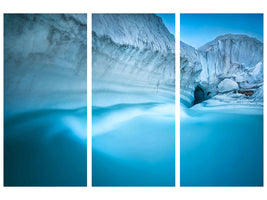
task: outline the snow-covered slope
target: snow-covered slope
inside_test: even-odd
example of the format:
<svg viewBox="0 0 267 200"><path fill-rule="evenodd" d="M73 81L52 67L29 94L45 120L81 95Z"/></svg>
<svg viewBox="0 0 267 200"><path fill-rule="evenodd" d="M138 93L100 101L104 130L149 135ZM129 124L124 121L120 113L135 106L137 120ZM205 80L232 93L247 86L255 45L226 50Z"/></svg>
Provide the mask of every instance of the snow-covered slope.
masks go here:
<svg viewBox="0 0 267 200"><path fill-rule="evenodd" d="M221 93L230 92L234 90L225 90L225 79L228 79L231 84L235 89L234 91L241 94L240 98L246 97L246 99L251 100L254 98L254 94L263 84L263 44L256 39L243 35L225 34L227 35L220 36L196 50L198 58L195 58L195 63L200 62L201 68L198 63L193 65L194 66L188 67L184 66L184 57L185 53L181 53L181 82L184 81L183 75L185 70L184 68L197 70L198 72L192 73L190 83L192 86L198 85L204 98L201 100L205 100ZM196 89L192 88L188 90L181 84L181 90L185 89L186 90L192 92L192 90L196 92ZM188 60L192 58L187 54L186 59ZM257 103L259 100L259 94L257 97ZM193 100L187 102L192 104ZM181 52L183 48L181 44ZM224 90L220 90L223 86ZM200 74L199 71L200 67L201 72ZM186 51L190 53L190 50Z"/></svg>
<svg viewBox="0 0 267 200"><path fill-rule="evenodd" d="M5 68L4 72L5 96L5 113L24 112L27 110L49 108L75 108L86 105L86 88L87 44L87 31L86 14L21 14L15 15L7 13L4 17L4 64Z"/></svg>
<svg viewBox="0 0 267 200"><path fill-rule="evenodd" d="M174 98L175 73L175 59L174 50L175 43L174 36L170 34L160 18L152 14L93 14L92 21L92 53L93 105L97 105L123 103L132 103L149 101L160 96L164 98ZM118 94L118 98L116 100L116 94ZM130 94L134 95L130 98Z"/></svg>

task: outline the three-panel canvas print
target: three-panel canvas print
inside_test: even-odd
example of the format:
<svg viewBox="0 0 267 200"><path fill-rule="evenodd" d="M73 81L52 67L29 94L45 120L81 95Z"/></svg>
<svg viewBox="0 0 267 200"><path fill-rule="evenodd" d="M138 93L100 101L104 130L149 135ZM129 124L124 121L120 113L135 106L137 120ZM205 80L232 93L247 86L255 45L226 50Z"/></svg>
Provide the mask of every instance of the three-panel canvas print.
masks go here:
<svg viewBox="0 0 267 200"><path fill-rule="evenodd" d="M263 14L180 14L180 21L175 21L175 14L171 13L97 13L91 14L89 23L86 14L69 14L4 14L4 186L162 186L166 187L183 186L263 186ZM87 48L91 48L90 58L87 58ZM87 140L91 140L91 145L87 147ZM91 154L89 163L87 151ZM87 180L90 173L91 180Z"/></svg>

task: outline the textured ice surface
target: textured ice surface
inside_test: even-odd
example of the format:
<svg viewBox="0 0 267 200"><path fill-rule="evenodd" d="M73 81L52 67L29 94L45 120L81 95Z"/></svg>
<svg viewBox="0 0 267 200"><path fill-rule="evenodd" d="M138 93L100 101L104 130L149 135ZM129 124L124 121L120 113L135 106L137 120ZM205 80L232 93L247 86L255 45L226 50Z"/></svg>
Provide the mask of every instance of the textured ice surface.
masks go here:
<svg viewBox="0 0 267 200"><path fill-rule="evenodd" d="M167 53L170 51L174 54L175 48L174 36L168 31L161 18L153 14L93 14L92 17L93 24L92 29L99 37L107 36L114 42L121 45L129 45L135 47L139 49L149 49L155 51L159 51L163 53Z"/></svg>
<svg viewBox="0 0 267 200"><path fill-rule="evenodd" d="M257 40L243 35L229 35L220 36L199 49L195 49L181 42L180 66L181 82L180 137L180 178L181 186L263 186L263 61L263 44Z"/></svg>
<svg viewBox="0 0 267 200"><path fill-rule="evenodd" d="M225 79L219 83L218 86L218 92L223 93L228 92L235 91L239 88L238 84L234 81L230 79Z"/></svg>
<svg viewBox="0 0 267 200"><path fill-rule="evenodd" d="M249 101L259 104L263 99L257 91L263 84L263 44L256 39L243 35L226 34L218 37L214 40L197 49L195 49L181 42L181 49L180 62L181 66L180 70L181 76L181 102L190 107L194 101L194 93L197 86L203 91L205 99L208 99L215 96L220 92L218 85L225 79L233 81L238 84L240 96L241 100L245 95ZM253 93L257 93L257 101L254 97ZM227 99L235 101L236 99L229 98ZM238 89L235 84L234 88ZM230 93L228 97L232 96Z"/></svg>
<svg viewBox="0 0 267 200"><path fill-rule="evenodd" d="M4 170L4 185L9 186L85 186L87 182L87 147L86 143L87 117L86 83L87 63L87 31L86 14L4 14L4 21Z"/></svg>
<svg viewBox="0 0 267 200"><path fill-rule="evenodd" d="M92 19L92 105L92 185L97 186L174 186L175 173L175 138L174 94L175 88L175 57L174 50L175 45L174 36L170 34L160 18L153 14L93 14Z"/></svg>
<svg viewBox="0 0 267 200"><path fill-rule="evenodd" d="M4 22L5 29L4 32L4 58L5 62L4 79L5 88L4 92L5 96L5 114L9 115L14 113L23 112L27 110L47 108L74 108L81 107L86 105L86 64L87 60L86 19L86 15L40 15L36 14L28 15L5 15Z"/></svg>
<svg viewBox="0 0 267 200"><path fill-rule="evenodd" d="M201 74L202 67L200 62L199 59L198 53L196 49L182 42L180 42L180 98L182 103L188 106L192 105L194 101L194 91L198 84L198 79L200 72Z"/></svg>
<svg viewBox="0 0 267 200"><path fill-rule="evenodd" d="M158 102L160 98L164 101L167 99L174 100L175 75L174 36L170 34L158 16L151 14L146 15L138 14L122 14L124 15L108 14L105 15L97 14L93 15L92 32L93 30L92 42L92 64L93 82L92 86L93 92L93 105L100 106L111 105L117 103L133 103L145 101L150 101L156 98ZM103 102L104 96L108 97L108 101ZM126 95L132 95L127 99Z"/></svg>

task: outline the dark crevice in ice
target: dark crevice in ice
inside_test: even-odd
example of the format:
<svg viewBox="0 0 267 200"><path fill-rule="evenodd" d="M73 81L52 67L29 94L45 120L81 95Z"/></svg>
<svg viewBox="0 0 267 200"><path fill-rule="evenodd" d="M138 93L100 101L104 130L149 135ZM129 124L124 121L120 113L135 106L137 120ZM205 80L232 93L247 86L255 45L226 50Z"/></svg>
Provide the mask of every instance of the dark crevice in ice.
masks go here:
<svg viewBox="0 0 267 200"><path fill-rule="evenodd" d="M204 88L200 85L197 85L196 89L195 87L194 96L194 101L193 105L195 105L204 101L208 99L208 94L209 96L210 92L207 93Z"/></svg>

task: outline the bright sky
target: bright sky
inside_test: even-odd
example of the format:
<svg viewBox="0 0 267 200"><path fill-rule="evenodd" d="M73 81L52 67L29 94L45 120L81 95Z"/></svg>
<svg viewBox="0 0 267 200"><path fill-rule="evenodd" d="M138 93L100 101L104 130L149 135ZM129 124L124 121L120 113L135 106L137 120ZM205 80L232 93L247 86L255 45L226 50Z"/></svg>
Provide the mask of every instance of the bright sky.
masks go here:
<svg viewBox="0 0 267 200"><path fill-rule="evenodd" d="M198 48L210 41L214 40L218 36L229 33L236 34L245 34L251 37L257 38L259 40L263 42L263 14L180 14L180 40L196 48Z"/></svg>

